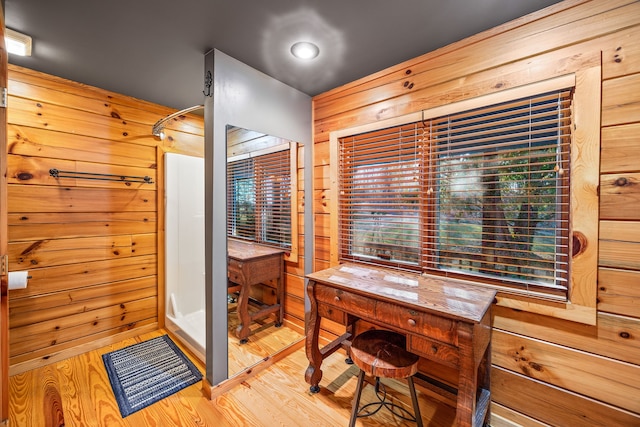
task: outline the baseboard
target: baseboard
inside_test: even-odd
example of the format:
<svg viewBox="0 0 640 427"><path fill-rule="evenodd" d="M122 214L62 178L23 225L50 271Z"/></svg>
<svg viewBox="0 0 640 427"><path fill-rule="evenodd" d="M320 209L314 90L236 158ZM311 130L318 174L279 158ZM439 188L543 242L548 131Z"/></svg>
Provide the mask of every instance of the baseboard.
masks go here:
<svg viewBox="0 0 640 427"><path fill-rule="evenodd" d="M46 357L39 357L12 364L9 368L9 376L20 374L28 371L34 369L49 365L69 358L81 354L137 336L158 330L158 324L156 322L102 338L97 339L46 355Z"/></svg>
<svg viewBox="0 0 640 427"><path fill-rule="evenodd" d="M259 373L298 350L304 347L305 343L305 339L300 339L274 354L263 359L257 363L238 374L216 385L211 385L205 377L202 383L203 393L209 400L213 400L223 394L240 384L255 376Z"/></svg>

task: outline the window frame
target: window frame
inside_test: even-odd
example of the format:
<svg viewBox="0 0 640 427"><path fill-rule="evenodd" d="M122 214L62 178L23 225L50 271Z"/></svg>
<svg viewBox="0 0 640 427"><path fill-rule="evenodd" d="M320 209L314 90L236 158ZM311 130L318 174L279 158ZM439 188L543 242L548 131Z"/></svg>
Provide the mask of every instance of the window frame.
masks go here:
<svg viewBox="0 0 640 427"><path fill-rule="evenodd" d="M570 190L570 263L571 275L566 301L556 301L545 299L545 295L529 292L525 294L513 292L498 288L497 305L594 325L596 321L599 203L598 193L600 153L601 67L594 66L573 73L504 90L376 122L336 131L330 133L330 184L332 194L339 194L338 166L339 162L339 139L349 136L447 115L568 87L574 87L572 123ZM330 265L334 266L339 264L338 198L333 196L330 200ZM464 279L463 282L485 286L494 286L472 279Z"/></svg>

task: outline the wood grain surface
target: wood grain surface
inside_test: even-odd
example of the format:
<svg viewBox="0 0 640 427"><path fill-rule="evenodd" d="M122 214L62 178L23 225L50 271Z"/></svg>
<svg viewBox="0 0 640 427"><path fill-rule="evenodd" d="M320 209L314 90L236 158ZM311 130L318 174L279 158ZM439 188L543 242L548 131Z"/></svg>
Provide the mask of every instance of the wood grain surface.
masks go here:
<svg viewBox="0 0 640 427"><path fill-rule="evenodd" d="M308 363L303 349L298 350L277 364L249 379L212 401L205 397L198 383L122 419L101 358L102 354L161 335L165 331L156 331L132 338L49 365L12 376L10 382L10 424L18 426L54 426L58 427L97 426L149 427L154 426L204 426L214 427L235 426L292 426L311 425L319 427L331 427L348 424L356 383L357 367L344 363L345 353L335 353L326 362L322 394L311 395L302 375ZM437 404L418 387L419 402L424 419L433 427L452 427L454 419L453 409L444 404ZM384 380L391 401L410 409L411 402L405 380ZM388 411L381 411L375 416L359 421L357 425L378 426L411 426L415 424L395 417ZM365 403L375 400L373 386L365 386L360 402ZM202 363L182 348L200 370L205 371Z"/></svg>

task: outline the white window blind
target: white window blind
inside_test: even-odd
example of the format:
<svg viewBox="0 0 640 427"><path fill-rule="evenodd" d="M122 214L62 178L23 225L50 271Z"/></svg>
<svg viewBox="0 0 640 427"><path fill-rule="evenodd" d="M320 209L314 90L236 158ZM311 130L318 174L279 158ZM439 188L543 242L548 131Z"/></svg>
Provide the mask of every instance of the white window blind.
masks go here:
<svg viewBox="0 0 640 427"><path fill-rule="evenodd" d="M566 294L569 272L569 192L572 89L565 89L391 128L340 138L340 154L339 237L341 258L388 265L463 278L471 276L486 283L562 295Z"/></svg>
<svg viewBox="0 0 640 427"><path fill-rule="evenodd" d="M421 124L410 124L345 138L340 141L340 160L339 237L342 258L367 262L390 264L403 268L419 268L420 232L421 211L424 210L421 183L422 167L422 133Z"/></svg>
<svg viewBox="0 0 640 427"><path fill-rule="evenodd" d="M291 248L291 186L290 155L289 150L283 150L254 157L245 158L227 163L227 201L228 213L227 234L232 237L241 238L264 244L285 248Z"/></svg>
<svg viewBox="0 0 640 427"><path fill-rule="evenodd" d="M566 291L569 268L569 199L571 90L565 90L517 100L431 120L425 134L428 146L428 161L431 166L427 191L433 211L428 217L426 234L433 237L423 242L423 265L425 269L469 274L502 284L531 287L543 287L549 292Z"/></svg>

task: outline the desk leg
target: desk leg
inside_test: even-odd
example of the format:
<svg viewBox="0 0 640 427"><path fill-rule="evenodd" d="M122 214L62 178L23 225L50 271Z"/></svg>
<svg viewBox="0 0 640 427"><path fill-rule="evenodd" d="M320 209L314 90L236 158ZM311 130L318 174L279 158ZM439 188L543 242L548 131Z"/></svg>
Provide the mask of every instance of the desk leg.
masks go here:
<svg viewBox="0 0 640 427"><path fill-rule="evenodd" d="M276 296L279 309L277 313L277 317L275 327L279 327L282 326L284 318L284 277L285 273L284 268L284 262L283 255L280 255L280 271L279 276L277 280Z"/></svg>
<svg viewBox="0 0 640 427"><path fill-rule="evenodd" d="M310 310L307 316L306 323L307 327L306 334L305 348L307 357L309 361L309 365L305 373L305 380L310 386L311 393L316 393L320 391L319 383L322 377L322 372L320 368L322 363L323 357L319 347L319 340L320 318L318 314L318 307L314 293L314 287L315 283L310 279L307 286L307 291L310 301Z"/></svg>
<svg viewBox="0 0 640 427"><path fill-rule="evenodd" d="M243 283L240 289L237 305L237 313L239 324L236 330L236 335L239 339L241 344L248 342L248 337L250 334L250 328L251 318L248 309L248 304L250 291L250 287Z"/></svg>
<svg viewBox="0 0 640 427"><path fill-rule="evenodd" d="M477 381L477 372L474 354L473 339L473 326L469 324L458 323L458 334L459 356L460 364L455 425L459 427L472 427L474 423L476 403Z"/></svg>
<svg viewBox="0 0 640 427"><path fill-rule="evenodd" d="M483 418L481 425L489 425L491 418L491 409L490 392L491 388L490 386L491 364L491 343L489 342L486 350L480 365L478 373L478 381L479 387L484 390L483 394L488 392L486 407L486 412Z"/></svg>

